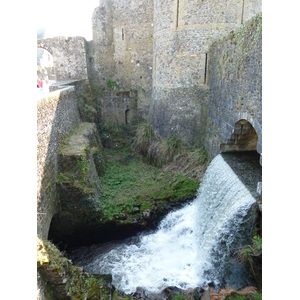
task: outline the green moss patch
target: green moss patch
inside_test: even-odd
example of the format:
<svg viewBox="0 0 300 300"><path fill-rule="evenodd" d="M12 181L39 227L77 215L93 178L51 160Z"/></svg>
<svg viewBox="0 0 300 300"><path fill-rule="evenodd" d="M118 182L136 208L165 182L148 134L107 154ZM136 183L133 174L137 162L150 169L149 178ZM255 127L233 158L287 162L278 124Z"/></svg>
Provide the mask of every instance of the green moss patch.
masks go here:
<svg viewBox="0 0 300 300"><path fill-rule="evenodd" d="M111 286L111 275L98 276L86 273L80 268L73 265L50 241L44 241L39 238L37 240L37 266L47 284L47 295L51 295L52 299L71 299L75 300L88 299L100 299L107 300L111 299L111 295L112 291Z"/></svg>
<svg viewBox="0 0 300 300"><path fill-rule="evenodd" d="M106 165L106 161L101 142L96 127L95 123L81 123L76 130L65 139L60 146L58 158L59 172L57 179L57 183L68 183L78 188L89 189L84 192L88 192L92 187L92 182L94 174L91 173L93 168L92 163L98 175L98 176L104 173Z"/></svg>
<svg viewBox="0 0 300 300"><path fill-rule="evenodd" d="M117 290L115 291L114 291L113 295L112 300L130 300L135 298L132 298L132 297L121 292Z"/></svg>
<svg viewBox="0 0 300 300"><path fill-rule="evenodd" d="M106 173L101 178L102 195L100 203L104 216L109 220L117 220L128 221L141 215L145 210L154 209L169 202L181 202L188 199L192 199L195 195L199 185L194 179L179 175L174 172L167 172L160 168L147 164L141 155L137 155L131 156L129 147L114 149L106 149L108 159Z"/></svg>
<svg viewBox="0 0 300 300"><path fill-rule="evenodd" d="M262 300L262 294L260 293L254 293L243 295L236 292L232 292L232 293L225 297L225 300Z"/></svg>

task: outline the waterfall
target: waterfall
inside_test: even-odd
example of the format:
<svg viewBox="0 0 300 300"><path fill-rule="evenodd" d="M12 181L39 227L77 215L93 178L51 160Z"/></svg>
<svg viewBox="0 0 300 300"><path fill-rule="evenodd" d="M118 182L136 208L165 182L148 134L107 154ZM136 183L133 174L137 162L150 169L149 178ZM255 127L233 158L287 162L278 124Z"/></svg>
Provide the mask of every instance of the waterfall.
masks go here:
<svg viewBox="0 0 300 300"><path fill-rule="evenodd" d="M84 266L87 271L100 274L112 274L114 287L126 293L134 293L137 287L142 287L150 293L158 293L168 286L175 286L184 289L202 286L211 281L218 285L226 271L226 263L233 251L238 233L242 231L242 225L248 217L248 212L255 202L255 198L225 160L223 155L217 155L210 164L204 176L196 197L193 202L178 210L171 212L163 219L155 232L141 235L132 239L128 239L125 243L103 246L97 250L93 256L86 257L76 263ZM251 233L248 229L248 235L251 239Z"/></svg>

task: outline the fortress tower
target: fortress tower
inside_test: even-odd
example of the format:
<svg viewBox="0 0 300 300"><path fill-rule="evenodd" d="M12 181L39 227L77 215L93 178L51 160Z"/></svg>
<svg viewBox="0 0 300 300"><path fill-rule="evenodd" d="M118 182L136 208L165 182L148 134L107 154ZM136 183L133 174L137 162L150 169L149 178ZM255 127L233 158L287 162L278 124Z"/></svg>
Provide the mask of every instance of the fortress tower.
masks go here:
<svg viewBox="0 0 300 300"><path fill-rule="evenodd" d="M149 119L156 130L164 137L176 135L193 144L204 144L208 116L209 86L208 78L209 62L209 49L214 41L227 35L253 16L261 11L261 0L117 0L100 0L99 7L95 9L93 17L93 41L89 44L87 60L90 78L97 83L105 86L108 80L116 81L122 90L138 90L138 120Z"/></svg>
<svg viewBox="0 0 300 300"><path fill-rule="evenodd" d="M105 86L108 80L116 81L122 90L138 90L138 112L140 118L145 118L148 113L150 104L152 84L152 59L153 15L153 0L100 0L99 7L95 9L93 16L93 40L89 48L89 61L90 77L97 83Z"/></svg>
<svg viewBox="0 0 300 300"><path fill-rule="evenodd" d="M153 108L151 116L152 123L162 136L178 135L191 143L203 143L206 129L208 102L208 74L209 48L213 41L222 37L238 27L246 20L261 10L260 0L213 0L154 0L154 30L153 53Z"/></svg>

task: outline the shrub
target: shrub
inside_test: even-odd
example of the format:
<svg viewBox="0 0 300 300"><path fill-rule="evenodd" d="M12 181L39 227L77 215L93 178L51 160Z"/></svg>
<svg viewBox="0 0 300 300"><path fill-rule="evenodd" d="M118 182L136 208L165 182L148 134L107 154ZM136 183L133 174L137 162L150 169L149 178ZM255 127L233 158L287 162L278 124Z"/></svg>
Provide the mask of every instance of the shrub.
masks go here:
<svg viewBox="0 0 300 300"><path fill-rule="evenodd" d="M157 141L158 140L156 135L153 129L149 123L142 123L138 126L134 140L133 146L137 151L146 156L148 155L148 150L150 146L152 143Z"/></svg>
<svg viewBox="0 0 300 300"><path fill-rule="evenodd" d="M208 162L209 158L208 154L204 147L200 147L198 150L198 156L199 162L200 164L204 164Z"/></svg>
<svg viewBox="0 0 300 300"><path fill-rule="evenodd" d="M174 156L180 153L183 149L183 143L181 139L179 137L175 136L171 136L171 137L167 139L166 143L167 147L166 149L168 160L172 160Z"/></svg>
<svg viewBox="0 0 300 300"><path fill-rule="evenodd" d="M134 138L133 147L137 152L142 154L147 159L149 163L157 167L161 167L165 166L165 171L177 172L185 176L191 177L199 182L209 162L209 158L208 154L203 146L198 148L193 149L182 141L178 136L172 136L165 140L159 137L155 132L149 123L146 122L139 125Z"/></svg>
<svg viewBox="0 0 300 300"><path fill-rule="evenodd" d="M262 241L261 237L257 236L254 236L252 240L252 245L247 245L243 247L244 248L238 250L238 260L243 263L252 262L252 258L254 257L258 257L262 255Z"/></svg>

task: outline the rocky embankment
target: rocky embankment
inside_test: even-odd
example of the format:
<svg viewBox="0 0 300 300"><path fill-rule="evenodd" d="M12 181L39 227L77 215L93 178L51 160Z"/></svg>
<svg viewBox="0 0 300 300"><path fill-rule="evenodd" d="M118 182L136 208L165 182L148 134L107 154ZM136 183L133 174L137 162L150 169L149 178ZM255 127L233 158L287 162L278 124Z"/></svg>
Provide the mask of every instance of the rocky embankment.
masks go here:
<svg viewBox="0 0 300 300"><path fill-rule="evenodd" d="M42 240L38 238L38 270L43 282L40 286L44 289L43 293L47 299L169 299L177 300L190 299L202 300L232 299L261 299L254 289L236 293L231 290L216 291L212 286L204 287L199 287L186 291L173 287L168 288L158 295L151 295L139 287L133 295L127 295L115 289L112 283L111 275L101 276L87 273L81 268L74 265L60 250L83 245L89 245L132 236L141 231L155 228L163 217L170 211L183 205L195 197L201 176L205 169L208 161L202 150L197 149L183 154L179 151L173 154L174 161L164 166L155 166L159 160L161 153L165 153L167 158L161 161L170 161L167 143L160 147L156 139L153 144L151 155L155 152L158 156L151 156L153 163L132 148L132 134L124 129L114 136L99 130L101 126L97 117L96 110L82 104L80 113L82 121L77 128L66 137L60 144L57 158L58 170L56 180L57 200L59 208L57 213L53 216L49 232L48 240ZM181 146L175 138L178 148L169 146L173 149L181 149ZM241 296L243 292L248 295Z"/></svg>
<svg viewBox="0 0 300 300"><path fill-rule="evenodd" d="M128 144L128 137L115 138L108 148L103 148L101 140L95 123L84 122L61 143L58 155L58 173L56 181L56 185L60 207L59 212L53 217L49 233L49 239L60 245L61 248L92 244L131 236L143 230L152 229L156 227L161 219L171 210L180 206L194 198L199 184L194 178L176 174L176 172L162 172L160 168L152 167L142 159L141 155L133 154Z"/></svg>
<svg viewBox="0 0 300 300"><path fill-rule="evenodd" d="M59 251L55 245L48 241L43 241L38 238L37 249L37 265L41 275L45 282L44 289L45 298L50 300L71 299L82 300L80 299L94 300L98 299L107 300L119 300L123 299L130 300L205 300L262 300L261 296L255 287L247 287L240 291L228 288L226 289L217 290L211 285L204 287L195 287L194 289L182 290L176 287L169 287L165 289L159 294L150 294L145 290L141 288L137 288L135 293L128 295L115 289L112 283L112 279L111 275L96 275L87 273L81 268L76 266Z"/></svg>

